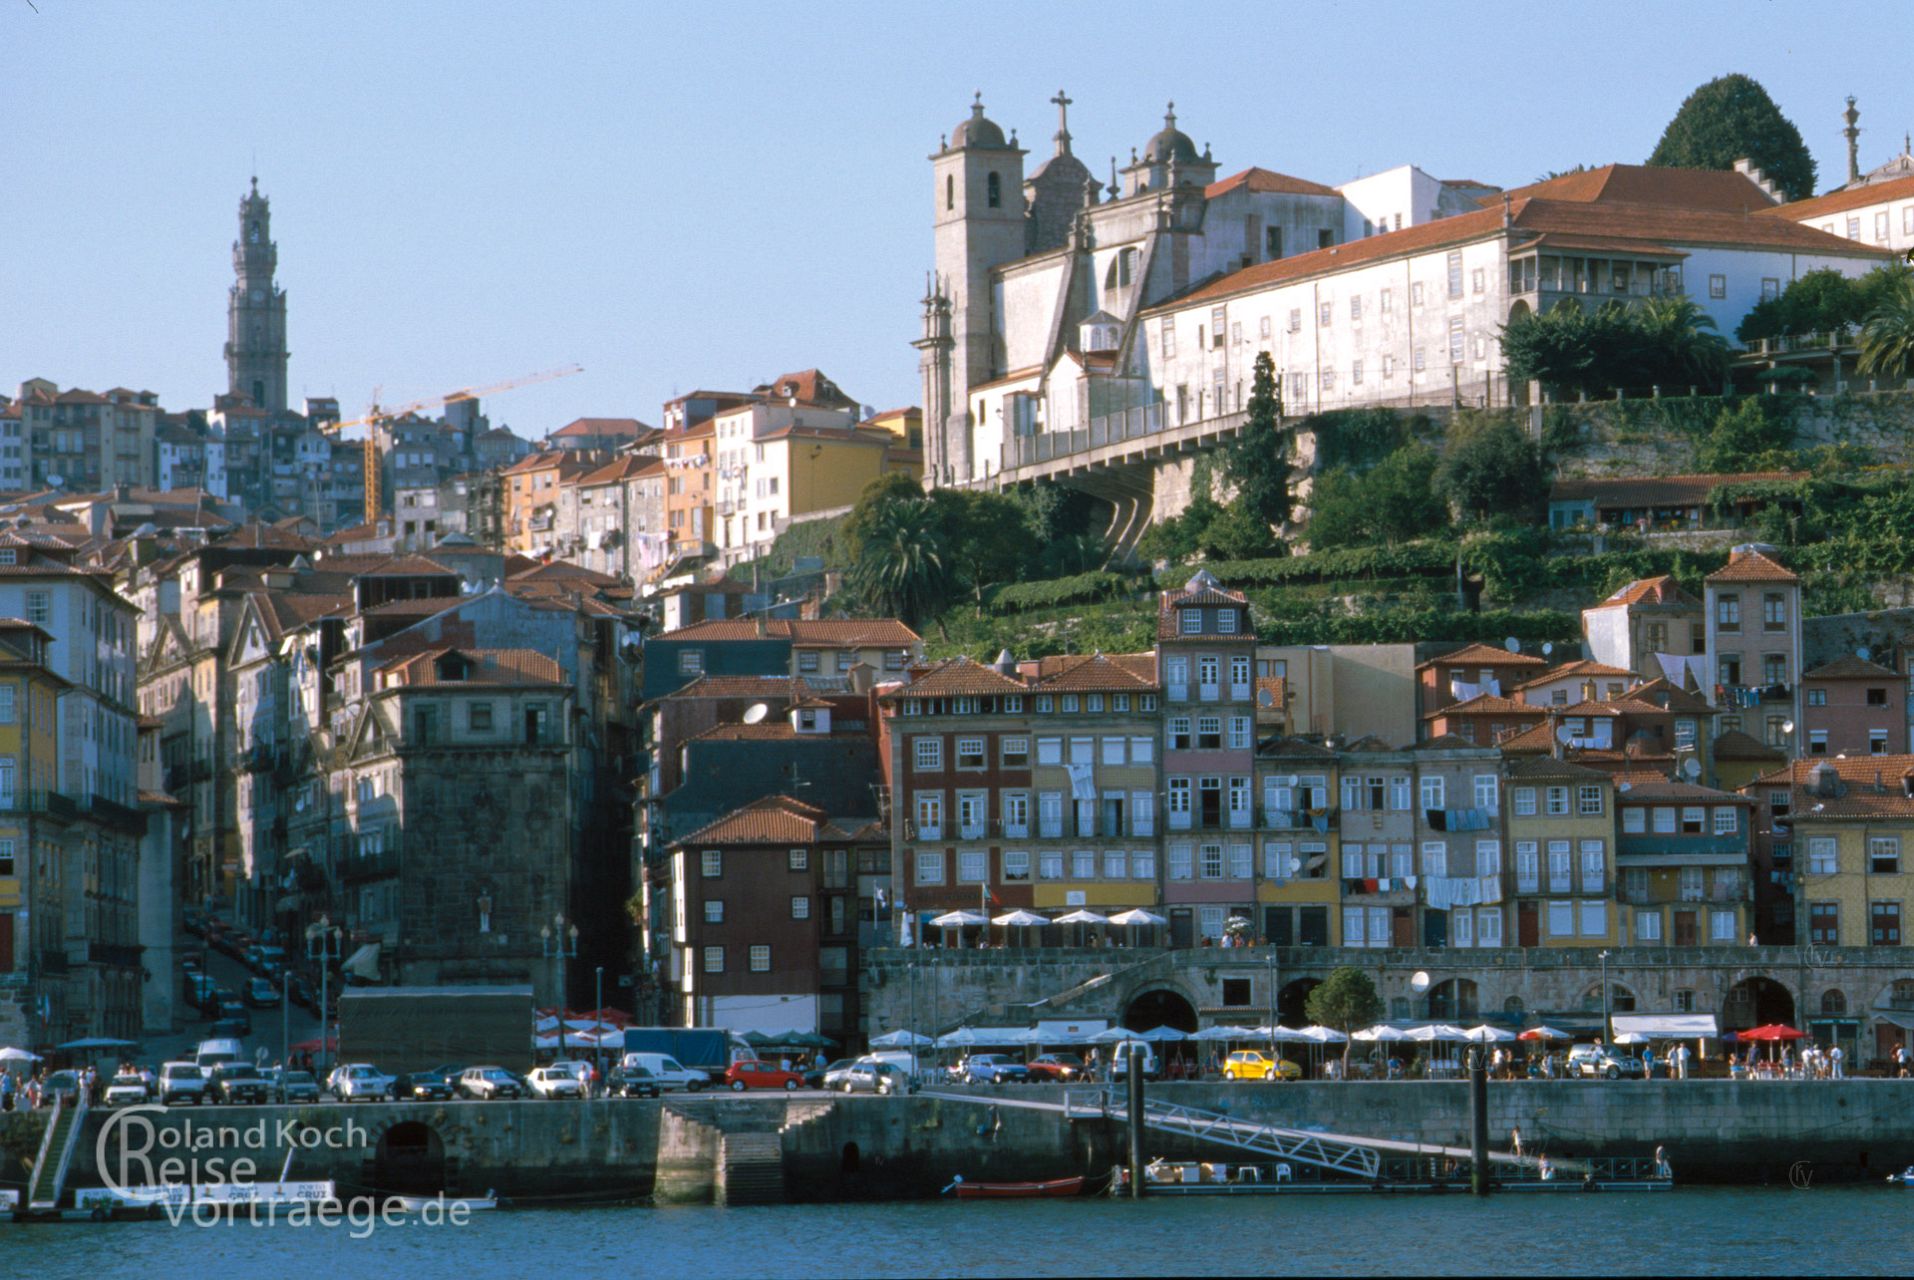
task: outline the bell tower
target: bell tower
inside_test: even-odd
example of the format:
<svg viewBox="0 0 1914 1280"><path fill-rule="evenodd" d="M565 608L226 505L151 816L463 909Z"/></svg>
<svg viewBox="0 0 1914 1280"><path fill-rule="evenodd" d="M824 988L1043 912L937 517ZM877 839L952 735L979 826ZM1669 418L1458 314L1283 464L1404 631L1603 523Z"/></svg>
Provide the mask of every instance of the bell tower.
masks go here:
<svg viewBox="0 0 1914 1280"><path fill-rule="evenodd" d="M287 409L286 294L275 285L276 245L271 239L269 200L260 194L255 176L239 207L239 238L233 245L235 281L229 292L229 331L224 350L228 374L228 392L267 412L281 413Z"/></svg>

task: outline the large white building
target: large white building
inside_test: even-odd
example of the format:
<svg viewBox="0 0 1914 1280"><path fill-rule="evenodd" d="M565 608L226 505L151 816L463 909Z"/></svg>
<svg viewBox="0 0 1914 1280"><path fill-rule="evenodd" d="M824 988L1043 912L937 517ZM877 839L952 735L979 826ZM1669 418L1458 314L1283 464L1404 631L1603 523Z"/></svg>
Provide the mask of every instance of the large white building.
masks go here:
<svg viewBox="0 0 1914 1280"><path fill-rule="evenodd" d="M1026 178L1023 149L976 105L932 156L936 271L924 300L920 350L927 435L926 475L934 483L967 483L1131 438L1226 420L1243 410L1257 353L1271 353L1289 413L1390 404L1511 403L1526 392L1507 385L1498 336L1509 319L1572 297L1587 305L1685 293L1730 336L1750 307L1808 270L1827 267L1858 276L1885 259L1883 249L1763 213L1776 205L1757 173L1693 171L1610 165L1504 193L1480 181L1442 181L1408 165L1334 187L1253 167L1219 181L1216 159L1177 128L1174 112L1105 188L1072 153L1063 93L1053 154Z"/></svg>

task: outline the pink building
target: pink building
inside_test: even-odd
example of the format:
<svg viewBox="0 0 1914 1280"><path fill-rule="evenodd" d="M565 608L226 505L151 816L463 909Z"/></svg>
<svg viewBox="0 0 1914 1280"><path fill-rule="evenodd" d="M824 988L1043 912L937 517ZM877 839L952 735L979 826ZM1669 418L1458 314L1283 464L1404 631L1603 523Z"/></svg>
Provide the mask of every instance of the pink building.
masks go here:
<svg viewBox="0 0 1914 1280"><path fill-rule="evenodd" d="M1806 673L1802 680L1805 755L1815 756L1901 755L1909 751L1904 678L1888 668L1853 655L1833 661Z"/></svg>

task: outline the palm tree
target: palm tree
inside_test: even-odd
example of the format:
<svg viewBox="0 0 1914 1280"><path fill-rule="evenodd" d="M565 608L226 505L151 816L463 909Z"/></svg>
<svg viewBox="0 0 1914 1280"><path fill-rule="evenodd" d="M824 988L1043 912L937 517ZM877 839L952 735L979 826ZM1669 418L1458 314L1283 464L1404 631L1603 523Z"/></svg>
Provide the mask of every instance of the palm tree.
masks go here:
<svg viewBox="0 0 1914 1280"><path fill-rule="evenodd" d="M1715 320L1689 297L1668 295L1649 299L1639 309L1638 320L1652 347L1659 347L1665 367L1695 385L1710 385L1720 382L1728 361L1728 346L1718 333Z"/></svg>
<svg viewBox="0 0 1914 1280"><path fill-rule="evenodd" d="M858 557L852 569L852 584L869 604L917 629L924 618L935 613L948 587L948 571L934 511L927 499L905 499L887 502L874 512L861 540Z"/></svg>
<svg viewBox="0 0 1914 1280"><path fill-rule="evenodd" d="M1861 354L1858 363L1859 373L1906 376L1914 362L1914 276L1903 275L1890 286L1883 299L1864 321L1860 337Z"/></svg>

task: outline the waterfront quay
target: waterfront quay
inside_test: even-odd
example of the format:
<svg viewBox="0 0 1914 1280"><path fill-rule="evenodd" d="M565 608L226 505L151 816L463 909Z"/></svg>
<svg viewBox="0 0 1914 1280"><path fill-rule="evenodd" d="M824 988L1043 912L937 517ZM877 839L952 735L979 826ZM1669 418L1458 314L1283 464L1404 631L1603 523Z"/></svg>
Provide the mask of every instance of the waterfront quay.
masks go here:
<svg viewBox="0 0 1914 1280"><path fill-rule="evenodd" d="M1103 1176L1126 1157L1127 1129L1120 1119L1083 1113L1083 1088L1036 1086L937 1088L897 1097L798 1095L589 1101L221 1107L162 1111L154 1123L180 1132L157 1143L211 1161L249 1159L274 1178L292 1148L294 1179L334 1179L343 1193L498 1194L523 1207L597 1202L730 1203L914 1198L935 1195L954 1179L1008 1180ZM1914 1083L1890 1079L1829 1081L1497 1081L1489 1087L1490 1142L1504 1152L1518 1127L1527 1152L1557 1159L1640 1158L1663 1146L1679 1184L1783 1184L1806 1175L1818 1183L1876 1181L1914 1160ZM1228 1114L1232 1119L1390 1142L1452 1148L1468 1146L1468 1086L1462 1082L1311 1082L1282 1084L1152 1084L1151 1099ZM0 1114L0 1152L15 1169L36 1150L47 1111ZM1150 1158L1240 1161L1240 1150L1152 1130L1145 1143ZM112 1112L90 1112L68 1186L99 1186L105 1174L99 1132ZM1065 1092L1079 1105L1066 1117Z"/></svg>

